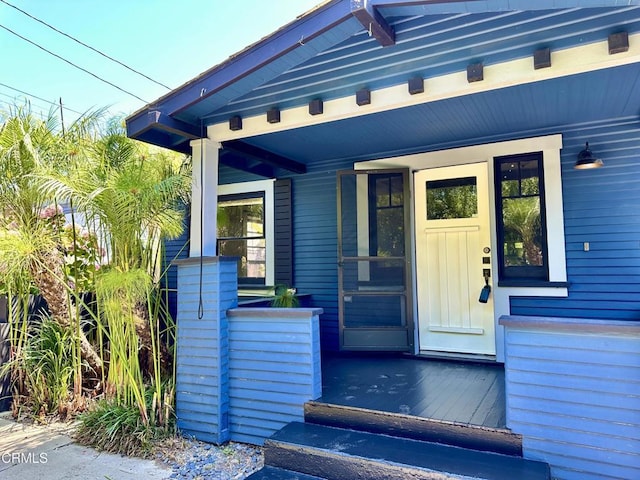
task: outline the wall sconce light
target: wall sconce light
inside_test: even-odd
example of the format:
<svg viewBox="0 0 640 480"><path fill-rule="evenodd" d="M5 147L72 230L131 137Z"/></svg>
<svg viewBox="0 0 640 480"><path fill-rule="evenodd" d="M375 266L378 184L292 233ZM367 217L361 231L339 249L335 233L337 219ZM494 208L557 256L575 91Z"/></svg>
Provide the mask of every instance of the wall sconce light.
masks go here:
<svg viewBox="0 0 640 480"><path fill-rule="evenodd" d="M578 155L577 160L574 166L575 169L583 169L598 168L603 166L603 163L601 159L595 157L592 152L589 148L588 142L586 142L586 146L584 150L580 151Z"/></svg>

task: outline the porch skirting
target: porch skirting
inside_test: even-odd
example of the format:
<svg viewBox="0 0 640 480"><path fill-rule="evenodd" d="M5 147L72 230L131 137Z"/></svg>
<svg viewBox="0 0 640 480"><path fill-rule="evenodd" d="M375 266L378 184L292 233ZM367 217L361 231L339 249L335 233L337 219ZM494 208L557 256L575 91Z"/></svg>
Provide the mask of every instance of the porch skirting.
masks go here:
<svg viewBox="0 0 640 480"><path fill-rule="evenodd" d="M550 463L553 479L640 478L640 322L515 316L502 316L499 323L505 327L505 369L507 425L512 431L523 436L523 452L525 457Z"/></svg>
<svg viewBox="0 0 640 480"><path fill-rule="evenodd" d="M321 397L321 384L319 318L322 308L237 308L237 259L225 257L209 257L202 260L202 295L200 295L200 258L174 262L178 265L177 349L176 410L179 430L200 440L218 444L231 440L261 445L265 439L291 421L304 421L304 402Z"/></svg>

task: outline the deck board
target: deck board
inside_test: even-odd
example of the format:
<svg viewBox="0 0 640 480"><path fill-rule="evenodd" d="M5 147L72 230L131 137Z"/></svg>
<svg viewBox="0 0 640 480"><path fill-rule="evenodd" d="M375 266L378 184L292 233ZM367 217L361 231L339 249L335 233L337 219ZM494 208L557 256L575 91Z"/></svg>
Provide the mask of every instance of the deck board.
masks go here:
<svg viewBox="0 0 640 480"><path fill-rule="evenodd" d="M323 393L320 401L335 404L410 415L465 424L478 425L493 428L506 428L505 404L504 373L503 365L420 358L395 355L365 354L355 355L323 354Z"/></svg>

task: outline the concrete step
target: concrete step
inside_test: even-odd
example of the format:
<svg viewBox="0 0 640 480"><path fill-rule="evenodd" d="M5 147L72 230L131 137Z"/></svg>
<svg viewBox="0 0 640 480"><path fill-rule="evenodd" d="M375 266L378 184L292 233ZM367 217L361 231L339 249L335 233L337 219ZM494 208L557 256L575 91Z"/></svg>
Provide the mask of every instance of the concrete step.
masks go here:
<svg viewBox="0 0 640 480"><path fill-rule="evenodd" d="M516 456L522 456L522 436L513 433L507 429L497 429L419 417L408 415L326 403L315 401L305 403L305 422L323 425L401 437L455 446L477 450Z"/></svg>
<svg viewBox="0 0 640 480"><path fill-rule="evenodd" d="M360 479L411 480L458 479L507 480L549 480L549 468L546 464L512 456L474 450L428 442L308 423L292 422L265 441L264 448L265 465L307 474L329 480Z"/></svg>
<svg viewBox="0 0 640 480"><path fill-rule="evenodd" d="M308 475L290 470L283 469L269 466L265 466L260 470L247 477L246 480L327 480L316 476Z"/></svg>

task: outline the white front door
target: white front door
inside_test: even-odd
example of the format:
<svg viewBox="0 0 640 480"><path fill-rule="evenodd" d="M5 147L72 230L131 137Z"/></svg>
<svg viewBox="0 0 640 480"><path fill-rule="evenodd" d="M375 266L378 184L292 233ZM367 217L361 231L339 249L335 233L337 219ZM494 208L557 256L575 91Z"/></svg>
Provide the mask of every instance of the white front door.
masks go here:
<svg viewBox="0 0 640 480"><path fill-rule="evenodd" d="M493 274L490 249L491 245L487 162L423 170L415 172L416 259L419 337L420 351L430 351L495 355L494 313L492 294L484 304L479 301L481 293L487 282L491 285ZM491 275L485 280L486 273Z"/></svg>

